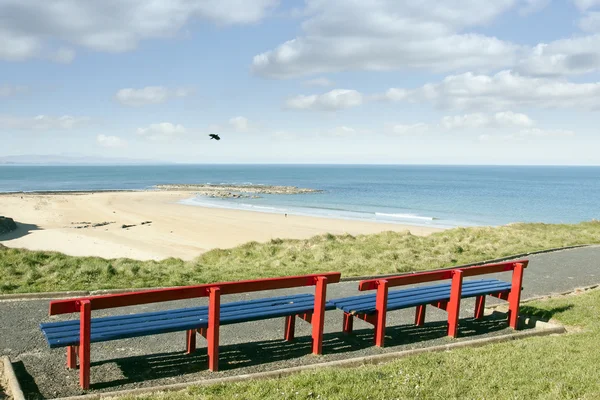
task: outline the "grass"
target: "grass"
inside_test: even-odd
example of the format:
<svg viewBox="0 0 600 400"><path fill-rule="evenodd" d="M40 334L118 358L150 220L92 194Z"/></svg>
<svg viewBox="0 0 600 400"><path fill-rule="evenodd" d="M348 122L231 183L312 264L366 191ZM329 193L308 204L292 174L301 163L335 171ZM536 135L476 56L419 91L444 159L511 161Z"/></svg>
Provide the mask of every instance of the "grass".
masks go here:
<svg viewBox="0 0 600 400"><path fill-rule="evenodd" d="M522 312L541 317L551 317L567 325L577 327L578 332L559 336L540 337L489 345L481 348L465 348L446 352L422 354L381 365L374 365L344 369L322 369L278 379L214 385L201 387L196 386L180 392L166 392L136 397L126 397L119 400L259 399L403 399L407 398L438 399L600 399L600 352L597 347L600 340L600 289L579 295L531 303L521 308Z"/></svg>
<svg viewBox="0 0 600 400"><path fill-rule="evenodd" d="M266 243L251 242L231 249L216 249L203 254L191 261L171 258L160 261L140 261L128 259L104 259L96 257L73 257L61 253L0 248L0 293L14 293L144 287L172 286L332 271L340 271L344 277L383 274L440 268L527 252L572 245L600 243L600 220L575 224L514 224L502 227L458 228L422 237L406 233L385 232L380 234L355 236L347 235L336 236L329 234L318 236L305 240L292 240L274 239Z"/></svg>

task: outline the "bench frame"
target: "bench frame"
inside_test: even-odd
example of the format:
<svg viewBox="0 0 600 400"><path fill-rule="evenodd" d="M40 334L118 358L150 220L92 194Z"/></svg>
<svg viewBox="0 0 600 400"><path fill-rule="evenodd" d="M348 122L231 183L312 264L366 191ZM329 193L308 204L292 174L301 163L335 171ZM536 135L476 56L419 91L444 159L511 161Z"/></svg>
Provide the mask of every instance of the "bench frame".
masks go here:
<svg viewBox="0 0 600 400"><path fill-rule="evenodd" d="M96 310L161 302L205 297L209 297L208 312L208 328L186 331L186 353L194 353L196 346L196 331L207 339L208 366L211 371L218 371L220 312L220 300L222 295L309 286L315 286L314 312L297 316L312 324L312 354L322 354L323 331L327 284L340 282L341 273L336 272L330 273L219 283L151 290L51 301L49 307L49 315L53 315L80 312L80 340L78 346L67 346L67 368L77 368L78 358L80 371L79 378L82 389L89 389L90 379L91 311ZM285 320L285 341L294 339L295 316L287 316Z"/></svg>
<svg viewBox="0 0 600 400"><path fill-rule="evenodd" d="M524 268L528 266L528 260L518 260L518 261L461 268L430 271L377 279L364 280L359 282L359 291L376 290L376 312L372 314L351 314L344 311L343 326L343 332L349 334L353 331L353 318L358 318L375 326L375 344L379 347L384 347L388 293L388 289L392 287L443 280L451 279L450 300L431 303L435 307L445 310L448 314L448 336L457 337L463 277L512 271L511 290L489 295L508 301L508 321L511 328L517 330L518 314ZM474 315L475 319L482 319L484 312L486 295L476 296L476 303ZM416 326L422 326L425 320L426 304L416 306L415 322Z"/></svg>

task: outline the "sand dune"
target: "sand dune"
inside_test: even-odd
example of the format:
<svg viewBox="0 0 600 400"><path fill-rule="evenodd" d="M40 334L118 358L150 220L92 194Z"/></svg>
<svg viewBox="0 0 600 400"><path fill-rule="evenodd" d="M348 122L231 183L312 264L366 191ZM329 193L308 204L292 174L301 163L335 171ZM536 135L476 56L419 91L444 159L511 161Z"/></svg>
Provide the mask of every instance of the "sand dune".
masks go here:
<svg viewBox="0 0 600 400"><path fill-rule="evenodd" d="M249 211L208 208L176 204L179 200L192 197L190 192L169 191L165 192L146 191L142 192L110 192L75 194L9 194L0 196L0 213L13 218L21 225L17 231L0 237L0 242L6 246L42 250L53 250L80 256L99 256L107 258L127 257L144 260L173 257L191 259L212 248L227 248L251 241L267 241L273 238L305 238L324 233L340 234L345 233L355 234L410 230L415 235L427 235L440 229L391 224L287 215L262 213ZM76 227L111 221L109 225L76 229ZM137 225L123 230L121 225ZM141 225L145 220L153 223Z"/></svg>

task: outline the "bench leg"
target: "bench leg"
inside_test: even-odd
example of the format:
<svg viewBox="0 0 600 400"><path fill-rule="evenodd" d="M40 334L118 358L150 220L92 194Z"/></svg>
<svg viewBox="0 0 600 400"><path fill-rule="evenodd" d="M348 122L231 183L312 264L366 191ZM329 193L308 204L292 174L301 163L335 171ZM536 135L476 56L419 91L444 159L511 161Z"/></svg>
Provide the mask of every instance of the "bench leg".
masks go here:
<svg viewBox="0 0 600 400"><path fill-rule="evenodd" d="M195 352L196 348L196 331L194 330L187 330L186 333L186 354L190 354Z"/></svg>
<svg viewBox="0 0 600 400"><path fill-rule="evenodd" d="M524 270L524 265L520 263L515 266L515 268L513 271L512 283L511 290L508 296L509 307L508 314L509 326L516 330L518 322L519 307L521 291L523 274Z"/></svg>
<svg viewBox="0 0 600 400"><path fill-rule="evenodd" d="M420 305L416 307L415 321L415 325L418 326L423 326L423 325L425 321L426 309L426 305Z"/></svg>
<svg viewBox="0 0 600 400"><path fill-rule="evenodd" d="M218 369L219 343L220 310L220 289L215 287L210 289L209 302L208 324L207 333L207 342L208 347L207 351L208 355L209 370L216 372Z"/></svg>
<svg viewBox="0 0 600 400"><path fill-rule="evenodd" d="M80 307L80 340L79 351L80 373L80 387L85 390L89 389L90 383L90 348L91 326L91 304L89 300L82 300Z"/></svg>
<svg viewBox="0 0 600 400"><path fill-rule="evenodd" d="M375 345L378 347L384 347L385 334L386 324L387 302L388 292L388 282L385 280L378 281L378 285L376 297L376 303L375 338Z"/></svg>
<svg viewBox="0 0 600 400"><path fill-rule="evenodd" d="M343 323L343 332L346 334L351 334L353 330L353 323L354 319L353 315L348 313L344 312Z"/></svg>
<svg viewBox="0 0 600 400"><path fill-rule="evenodd" d="M452 280L450 298L447 309L448 317L448 336L453 338L457 336L458 324L459 320L460 306L462 287L462 270L457 270L453 272Z"/></svg>
<svg viewBox="0 0 600 400"><path fill-rule="evenodd" d="M477 296L476 299L476 303L475 307L474 318L478 320L483 318L484 314L485 304L485 296L483 295L481 296Z"/></svg>
<svg viewBox="0 0 600 400"><path fill-rule="evenodd" d="M325 277L318 277L315 290L314 311L312 317L312 353L316 355L322 354L323 331L324 327L325 305L326 300L327 278Z"/></svg>
<svg viewBox="0 0 600 400"><path fill-rule="evenodd" d="M291 341L294 339L295 327L296 316L286 316L284 330L285 330L284 335L284 340L287 341Z"/></svg>
<svg viewBox="0 0 600 400"><path fill-rule="evenodd" d="M66 349L67 357L67 368L72 369L78 368L77 367L77 356L78 346L67 346L67 351Z"/></svg>

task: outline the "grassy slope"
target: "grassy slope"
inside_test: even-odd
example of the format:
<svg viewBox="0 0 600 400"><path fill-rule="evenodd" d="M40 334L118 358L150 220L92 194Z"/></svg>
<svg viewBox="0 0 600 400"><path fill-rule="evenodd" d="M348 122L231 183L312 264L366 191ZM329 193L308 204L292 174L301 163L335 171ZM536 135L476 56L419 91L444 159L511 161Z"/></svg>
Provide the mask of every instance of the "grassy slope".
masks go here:
<svg viewBox="0 0 600 400"><path fill-rule="evenodd" d="M533 338L491 345L480 348L465 348L443 353L432 353L402 359L383 365L344 369L324 369L279 379L219 385L208 387L193 387L185 391L149 395L127 399L176 400L209 399L391 399L401 398L456 399L600 399L600 352L597 347L600 340L600 289L585 294L529 304L522 308L524 312L545 317L551 316L565 324L582 328L582 332L558 336Z"/></svg>
<svg viewBox="0 0 600 400"><path fill-rule="evenodd" d="M600 220L571 225L517 224L494 228L459 228L423 237L414 236L408 233L386 232L374 235L346 236L321 235L305 240L287 240L275 239L268 243L251 242L232 249L215 249L189 262L171 258L157 262L126 259L109 260L95 257L73 257L59 253L0 248L0 293L79 290L187 285L191 284L332 271L340 271L345 277L432 269L505 256L525 252L570 245L600 243Z"/></svg>

